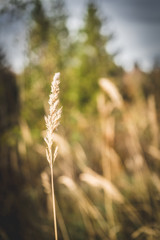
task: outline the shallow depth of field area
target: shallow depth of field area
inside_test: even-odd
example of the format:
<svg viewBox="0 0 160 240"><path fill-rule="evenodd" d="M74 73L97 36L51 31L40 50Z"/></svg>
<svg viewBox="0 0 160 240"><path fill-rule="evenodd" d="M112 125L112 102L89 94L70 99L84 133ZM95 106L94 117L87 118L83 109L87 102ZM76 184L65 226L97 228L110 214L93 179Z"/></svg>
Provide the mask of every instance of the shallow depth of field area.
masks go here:
<svg viewBox="0 0 160 240"><path fill-rule="evenodd" d="M9 16L11 23L14 18L25 20L27 24L25 60L24 70L17 75L12 69L6 57L4 49L0 47L0 240L54 240L54 227L53 223L50 168L46 158L46 144L44 140L46 129L44 117L49 111L48 100L50 92L50 86L55 73L60 71L60 104L63 108L60 125L54 135L55 142L58 147L58 154L53 168L54 178L58 232L58 240L160 240L160 140L159 136L160 118L160 70L159 65L155 63L151 71L147 73L143 72L136 62L132 71L128 72L114 62L114 56L108 53L106 46L111 41L113 36L101 31L105 20L99 13L98 6L90 1L85 10L83 26L77 31L76 36L71 34L67 24L67 12L62 0L47 1L49 7L45 8L45 1L35 0L33 1L10 1L0 12L1 17Z"/></svg>

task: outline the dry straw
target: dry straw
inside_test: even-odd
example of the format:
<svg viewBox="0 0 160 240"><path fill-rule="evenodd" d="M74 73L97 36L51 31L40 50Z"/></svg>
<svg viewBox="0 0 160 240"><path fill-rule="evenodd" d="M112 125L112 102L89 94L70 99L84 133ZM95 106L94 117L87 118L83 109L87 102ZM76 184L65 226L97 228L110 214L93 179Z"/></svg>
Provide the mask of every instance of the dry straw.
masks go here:
<svg viewBox="0 0 160 240"><path fill-rule="evenodd" d="M60 80L59 82L60 73L56 73L53 78L53 80L51 84L51 95L50 93L48 104L49 102L49 115L47 116L45 116L45 121L47 129L46 136L44 139L47 145L46 152L47 161L49 162L51 172L51 176L52 196L53 210L54 226L55 236L55 240L58 240L57 227L56 215L55 202L54 186L53 173L53 165L55 161L58 151L58 147L56 146L53 154L53 145L55 142L54 137L54 133L60 123L60 119L62 110L62 108L58 108L59 100L59 86Z"/></svg>
<svg viewBox="0 0 160 240"><path fill-rule="evenodd" d="M110 80L105 78L101 78L99 81L99 84L102 89L106 92L112 101L115 105L116 106L120 109L122 109L123 105L123 101L121 96L117 88Z"/></svg>

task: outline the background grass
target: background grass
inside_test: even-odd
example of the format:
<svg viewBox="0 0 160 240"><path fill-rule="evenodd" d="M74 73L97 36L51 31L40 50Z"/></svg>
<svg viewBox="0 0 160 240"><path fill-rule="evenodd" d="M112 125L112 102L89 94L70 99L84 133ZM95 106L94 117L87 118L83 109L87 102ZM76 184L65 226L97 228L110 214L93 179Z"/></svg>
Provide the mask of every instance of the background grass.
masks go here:
<svg viewBox="0 0 160 240"><path fill-rule="evenodd" d="M160 236L159 220L160 179L159 173L160 165L159 124L160 120L159 109L159 81L160 71L158 66L153 67L150 73L143 73L136 64L134 69L128 73L114 63L113 57L106 50L106 45L112 38L106 34L102 36L101 29L104 23L97 11L97 7L93 4L89 4L84 17L84 25L77 34L77 39L72 38L66 24L67 19L64 5L62 1L52 1L50 14L45 9L39 0L31 2L12 2L10 7L3 9L0 14L7 13L10 17L11 11L16 18L19 12L24 12L31 7L32 11L28 18L28 52L27 50L28 63L21 74L17 75L10 70L2 48L0 62L0 193L0 239L7 240L24 239L53 239L54 234L53 227L50 176L49 166L45 158L45 144L43 138L45 134L45 127L44 116L48 111L48 96L53 75L57 71L61 71L61 91L60 95L63 112L60 127L54 136L56 143L59 147L59 154L54 166L55 190L59 239L69 240L96 239L124 240L133 239L159 240Z"/></svg>

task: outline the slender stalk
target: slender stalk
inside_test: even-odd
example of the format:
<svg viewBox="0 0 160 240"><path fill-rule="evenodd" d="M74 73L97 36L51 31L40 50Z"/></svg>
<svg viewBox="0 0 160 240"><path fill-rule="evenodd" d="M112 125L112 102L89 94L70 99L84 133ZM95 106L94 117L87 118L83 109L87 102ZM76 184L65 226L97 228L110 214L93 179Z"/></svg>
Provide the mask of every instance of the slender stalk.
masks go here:
<svg viewBox="0 0 160 240"><path fill-rule="evenodd" d="M70 240L67 230L63 217L57 201L55 197L56 209L56 211L58 216L57 220L59 224L61 230L62 236L63 234L63 239L66 240Z"/></svg>
<svg viewBox="0 0 160 240"><path fill-rule="evenodd" d="M56 240L58 240L57 227L56 212L55 203L55 199L54 186L53 171L53 163L51 160L51 168L50 166L51 172L51 181L52 193L52 197L53 211L54 225L55 239Z"/></svg>

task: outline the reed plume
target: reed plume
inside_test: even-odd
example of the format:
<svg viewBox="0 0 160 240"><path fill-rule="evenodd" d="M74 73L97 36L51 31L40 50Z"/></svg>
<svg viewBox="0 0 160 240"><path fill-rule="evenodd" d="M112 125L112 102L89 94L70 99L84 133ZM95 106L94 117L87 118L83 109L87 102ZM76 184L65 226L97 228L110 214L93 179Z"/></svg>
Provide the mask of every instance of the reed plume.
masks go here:
<svg viewBox="0 0 160 240"><path fill-rule="evenodd" d="M57 156L58 151L58 147L56 145L54 152L53 151L53 144L55 143L54 138L54 133L60 123L60 119L62 110L62 106L61 108L58 108L59 102L59 88L60 80L59 82L60 74L61 73L56 73L53 78L53 80L51 84L51 95L50 93L48 104L49 102L49 115L44 117L45 119L46 126L47 130L46 132L46 136L44 139L47 145L46 152L47 161L49 162L51 173L51 178L52 194L53 212L54 224L55 240L58 240L57 227L56 215L55 200L54 188L53 169L53 165Z"/></svg>

